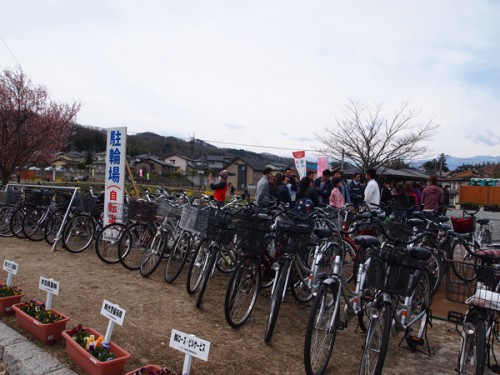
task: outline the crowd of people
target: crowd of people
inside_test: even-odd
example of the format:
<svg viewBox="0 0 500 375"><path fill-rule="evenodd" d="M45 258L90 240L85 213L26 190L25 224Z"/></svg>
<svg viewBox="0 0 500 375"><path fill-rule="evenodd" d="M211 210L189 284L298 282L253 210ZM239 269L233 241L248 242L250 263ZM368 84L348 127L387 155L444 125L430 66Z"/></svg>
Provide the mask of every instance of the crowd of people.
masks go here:
<svg viewBox="0 0 500 375"><path fill-rule="evenodd" d="M413 211L433 211L438 210L443 206L449 205L449 184L443 188L437 184L437 176L429 176L426 186L423 182L393 182L383 176L378 176L375 169L367 170L364 174L356 173L348 183L343 177L343 171L339 169L333 170L325 169L320 176L315 177L315 172L310 171L301 180L290 168L286 168L282 173L273 174L272 168L266 168L257 184L255 196L255 203L260 206L266 206L276 201L281 202L293 208L300 199L309 199L314 206L324 206L329 205L339 209L344 209L348 204L358 210L361 206L376 210L380 206L391 209L395 214L402 214Z"/></svg>

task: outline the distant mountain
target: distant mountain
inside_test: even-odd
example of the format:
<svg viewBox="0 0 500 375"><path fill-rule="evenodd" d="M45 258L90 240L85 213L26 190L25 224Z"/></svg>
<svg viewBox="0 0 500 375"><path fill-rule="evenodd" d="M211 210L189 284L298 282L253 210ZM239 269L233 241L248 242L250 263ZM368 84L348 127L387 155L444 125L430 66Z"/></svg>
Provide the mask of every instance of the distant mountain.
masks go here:
<svg viewBox="0 0 500 375"><path fill-rule="evenodd" d="M500 163L500 156L477 156L465 158L454 157L452 156L446 156L446 163L448 167L451 171L456 170L459 166L464 165L474 165L486 163ZM417 160L409 163L412 167L417 168L423 165L424 163L434 159L427 159L423 160Z"/></svg>
<svg viewBox="0 0 500 375"><path fill-rule="evenodd" d="M151 154L160 158L164 158L173 154L178 154L193 159L193 160L206 158L207 155L221 155L228 159L239 157L246 157L263 161L279 161L287 165L294 166L293 158L288 158L266 153L259 154L241 149L219 148L211 144L199 139L193 139L188 141L170 136L162 136L152 132L145 132L127 136L127 153L132 156L144 154ZM76 125L69 141L68 147L63 151L74 151L98 153L106 150L106 129L96 127Z"/></svg>

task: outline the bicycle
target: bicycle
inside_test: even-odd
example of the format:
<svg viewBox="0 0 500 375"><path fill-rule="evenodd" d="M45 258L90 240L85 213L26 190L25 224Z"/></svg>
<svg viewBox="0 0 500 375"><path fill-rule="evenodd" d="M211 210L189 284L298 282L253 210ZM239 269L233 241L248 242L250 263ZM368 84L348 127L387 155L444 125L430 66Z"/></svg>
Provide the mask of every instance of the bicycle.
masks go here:
<svg viewBox="0 0 500 375"><path fill-rule="evenodd" d="M236 228L237 245L239 256L239 262L232 273L226 289L224 308L226 320L231 327L239 328L248 320L253 310L260 290L270 283L263 282L266 273L270 275L272 264L276 259L270 255L269 250L270 246L275 244L272 235L274 218L272 214L272 209L258 209L254 207L249 207L239 211L235 222Z"/></svg>
<svg viewBox="0 0 500 375"><path fill-rule="evenodd" d="M499 286L500 272L499 264L500 256L500 247L482 249L470 254L478 260L474 263L462 262L462 270L474 276L467 279L460 278L454 273L448 273L446 293L446 298L451 301L467 304L469 306L465 315L458 312L450 311L448 315L448 320L456 324L456 329L461 337L461 342L456 371L461 375L470 374L482 375L487 367L494 373L500 372L500 368L495 351L495 346L498 342L500 333L498 329L500 322L499 316L500 306L500 290ZM459 325L464 326L460 331Z"/></svg>
<svg viewBox="0 0 500 375"><path fill-rule="evenodd" d="M273 281L271 296L271 305L269 314L267 319L264 340L267 344L271 340L277 319L281 304L284 299L289 282L292 269L294 264L297 270L299 271L296 261L300 256L307 254L311 235L314 227L314 218L315 212L313 211L308 214L304 215L294 210L283 210L281 215L278 216L276 231L275 248L279 255L278 261L273 265L276 275Z"/></svg>
<svg viewBox="0 0 500 375"><path fill-rule="evenodd" d="M222 207L216 200L212 200L214 207L210 208L209 212L206 236L202 239L194 253L193 258L188 271L186 285L188 294L194 294L200 288L197 298L196 307L200 308L209 279L214 274L223 246L230 244L235 235L235 226L231 222L231 216L237 212L236 207L238 201L241 201L242 197L237 200L233 200Z"/></svg>
<svg viewBox="0 0 500 375"><path fill-rule="evenodd" d="M362 317L364 294L362 290L366 272L364 262L360 262L354 289L352 292L343 269L345 265L345 257L349 250L344 240L342 230L327 222L327 226L315 230L316 234L324 240L322 246L316 249L315 262L312 269L310 279L315 296L306 327L304 350L304 362L306 374L311 375L319 375L324 374L329 363L335 342L337 330L342 330L348 327L348 322L357 315L360 326L363 324ZM345 301L343 319L340 315L341 298ZM361 240L356 239L356 245L367 246L362 240L364 236L360 236Z"/></svg>
<svg viewBox="0 0 500 375"><path fill-rule="evenodd" d="M164 278L165 282L170 283L174 282L178 277L182 271L189 255L196 250L196 246L200 241L200 237L206 232L208 223L209 206L200 204L192 205L188 198L187 204L182 207L182 212L179 224L180 231L169 255L164 271ZM202 199L205 203L209 200L208 196L203 195Z"/></svg>
<svg viewBox="0 0 500 375"><path fill-rule="evenodd" d="M370 260L367 270L366 286L377 289L372 300L364 309L370 318L363 348L360 369L360 374L381 374L388 349L390 334L397 335L401 330L405 332L404 338L412 351L416 351L418 346L423 346L426 342L427 327L430 322L431 288L431 277L427 268L427 262L432 254L430 250L420 247L410 247L403 253L393 249L383 249L375 238L367 239L370 250ZM415 334L413 333L414 325L417 329ZM400 303L402 297L404 302Z"/></svg>

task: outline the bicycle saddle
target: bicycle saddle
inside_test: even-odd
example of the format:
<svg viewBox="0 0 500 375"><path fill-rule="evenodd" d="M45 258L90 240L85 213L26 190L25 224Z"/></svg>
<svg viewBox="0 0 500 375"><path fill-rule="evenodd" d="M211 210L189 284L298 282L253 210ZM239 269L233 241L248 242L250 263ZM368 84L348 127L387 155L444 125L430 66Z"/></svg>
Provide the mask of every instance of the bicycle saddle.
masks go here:
<svg viewBox="0 0 500 375"><path fill-rule="evenodd" d="M478 224L483 225L488 224L490 220L488 219L478 219L477 222Z"/></svg>
<svg viewBox="0 0 500 375"><path fill-rule="evenodd" d="M409 248L408 252L411 258L424 261L428 260L431 258L432 254L431 250L427 249L427 248L415 246L416 247L413 247Z"/></svg>
<svg viewBox="0 0 500 375"><path fill-rule="evenodd" d="M359 235L361 236L357 236L354 240L355 244L363 247L376 246L380 246L380 242L378 238L368 235Z"/></svg>

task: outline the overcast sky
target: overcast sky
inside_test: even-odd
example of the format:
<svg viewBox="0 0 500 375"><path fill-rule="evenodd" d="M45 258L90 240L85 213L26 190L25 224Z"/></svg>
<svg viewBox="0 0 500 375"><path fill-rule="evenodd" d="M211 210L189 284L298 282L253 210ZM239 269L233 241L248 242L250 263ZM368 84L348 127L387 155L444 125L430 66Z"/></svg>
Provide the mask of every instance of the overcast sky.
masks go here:
<svg viewBox="0 0 500 375"><path fill-rule="evenodd" d="M311 150L319 147L314 136L333 126L350 98L370 105L381 104L388 118L404 103L421 112L416 121L440 124L439 134L429 144L431 158L443 153L457 157L481 155L500 156L500 1L468 0L405 1L401 0L258 1L88 0L0 0L0 69L14 68L18 63L35 84L44 84L54 100L66 102L79 101L83 105L76 122L104 128L126 126L130 134L147 131L187 139L194 136L221 146L292 156L288 150Z"/></svg>

